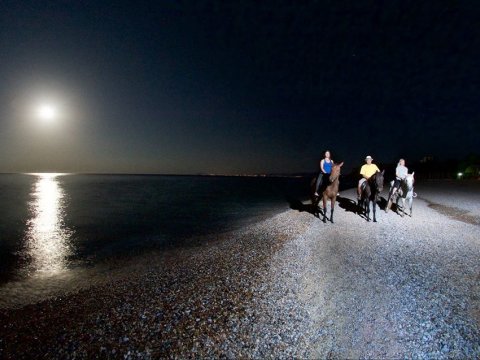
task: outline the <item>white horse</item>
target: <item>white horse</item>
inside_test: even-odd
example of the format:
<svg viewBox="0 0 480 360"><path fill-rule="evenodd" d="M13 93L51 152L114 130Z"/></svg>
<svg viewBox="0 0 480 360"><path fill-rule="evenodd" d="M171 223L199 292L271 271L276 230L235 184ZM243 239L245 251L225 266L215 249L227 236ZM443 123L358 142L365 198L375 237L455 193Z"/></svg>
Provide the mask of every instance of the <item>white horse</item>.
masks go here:
<svg viewBox="0 0 480 360"><path fill-rule="evenodd" d="M392 194L389 201L387 205L386 211L388 212L393 202L396 202L397 211L402 217L406 214L405 207L405 203L408 202L409 214L410 218L412 215L413 198L417 197L417 195L414 191L414 172L411 174L407 174L404 180L401 181L399 189L397 189L396 193ZM394 181L391 181L390 186L390 194L393 187ZM399 201L402 200L402 207L399 207Z"/></svg>

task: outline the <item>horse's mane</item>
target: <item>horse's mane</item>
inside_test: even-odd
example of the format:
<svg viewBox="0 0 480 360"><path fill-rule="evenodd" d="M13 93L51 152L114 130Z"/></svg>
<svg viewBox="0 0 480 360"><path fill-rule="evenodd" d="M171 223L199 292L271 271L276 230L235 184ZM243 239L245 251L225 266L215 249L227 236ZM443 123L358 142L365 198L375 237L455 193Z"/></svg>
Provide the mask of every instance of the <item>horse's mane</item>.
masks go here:
<svg viewBox="0 0 480 360"><path fill-rule="evenodd" d="M407 191L413 189L414 183L414 178L412 174L407 174L407 177L410 177L412 180L411 185L412 183L412 188L409 188L409 183L407 179L408 178L403 179L401 182L401 184L402 190Z"/></svg>

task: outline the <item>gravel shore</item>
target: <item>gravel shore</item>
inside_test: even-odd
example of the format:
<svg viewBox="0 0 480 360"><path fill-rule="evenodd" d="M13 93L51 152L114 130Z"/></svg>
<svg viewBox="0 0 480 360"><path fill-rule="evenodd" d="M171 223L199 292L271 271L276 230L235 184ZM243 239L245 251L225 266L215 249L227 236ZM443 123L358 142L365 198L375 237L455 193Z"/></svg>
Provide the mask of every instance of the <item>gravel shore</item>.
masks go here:
<svg viewBox="0 0 480 360"><path fill-rule="evenodd" d="M470 190L456 192L447 184L424 184L418 187L412 218L378 211L376 223L369 223L353 212L354 191L343 191L335 212L335 224L324 223L307 211L308 205L300 206L238 231L212 236L198 246L140 257L126 264L102 285L20 308L0 310L0 358L175 358L198 357L257 358L480 358L480 226L475 222L480 218L472 201L478 195L479 185L472 183ZM468 217L457 217L459 210Z"/></svg>

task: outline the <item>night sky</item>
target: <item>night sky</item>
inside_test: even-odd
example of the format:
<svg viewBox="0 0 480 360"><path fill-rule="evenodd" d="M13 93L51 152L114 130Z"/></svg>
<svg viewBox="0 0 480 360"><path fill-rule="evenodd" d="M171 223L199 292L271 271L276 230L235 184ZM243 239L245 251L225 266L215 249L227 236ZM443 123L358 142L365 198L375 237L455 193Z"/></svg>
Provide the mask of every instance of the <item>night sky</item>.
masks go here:
<svg viewBox="0 0 480 360"><path fill-rule="evenodd" d="M480 3L476 1L205 1L84 1L1 1L0 6L0 172L29 172L172 173L185 174L208 173L287 173L316 171L323 150L330 149L334 160L344 160L349 168L361 165L365 156L370 154L378 162L396 162L400 156L412 163L427 154L442 159L464 156L479 151L480 113ZM56 107L57 116L50 124L39 121L34 109L46 101Z"/></svg>

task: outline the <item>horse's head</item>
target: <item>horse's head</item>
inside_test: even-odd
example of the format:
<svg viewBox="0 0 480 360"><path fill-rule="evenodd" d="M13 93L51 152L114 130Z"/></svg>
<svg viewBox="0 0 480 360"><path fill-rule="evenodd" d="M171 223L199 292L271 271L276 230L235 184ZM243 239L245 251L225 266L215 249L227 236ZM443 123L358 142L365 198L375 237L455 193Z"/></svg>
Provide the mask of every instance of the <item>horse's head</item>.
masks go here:
<svg viewBox="0 0 480 360"><path fill-rule="evenodd" d="M411 174L407 174L406 179L405 177L405 182L407 186L408 189L412 189L413 188L414 180L414 172Z"/></svg>
<svg viewBox="0 0 480 360"><path fill-rule="evenodd" d="M339 164L334 164L332 167L331 173L329 177L330 182L332 183L338 179L340 175L340 171L342 166L343 166L344 162L343 162Z"/></svg>
<svg viewBox="0 0 480 360"><path fill-rule="evenodd" d="M378 192L382 192L383 191L384 179L384 174L385 170L381 171L382 172L377 171L374 176L374 180L376 187L378 190Z"/></svg>

